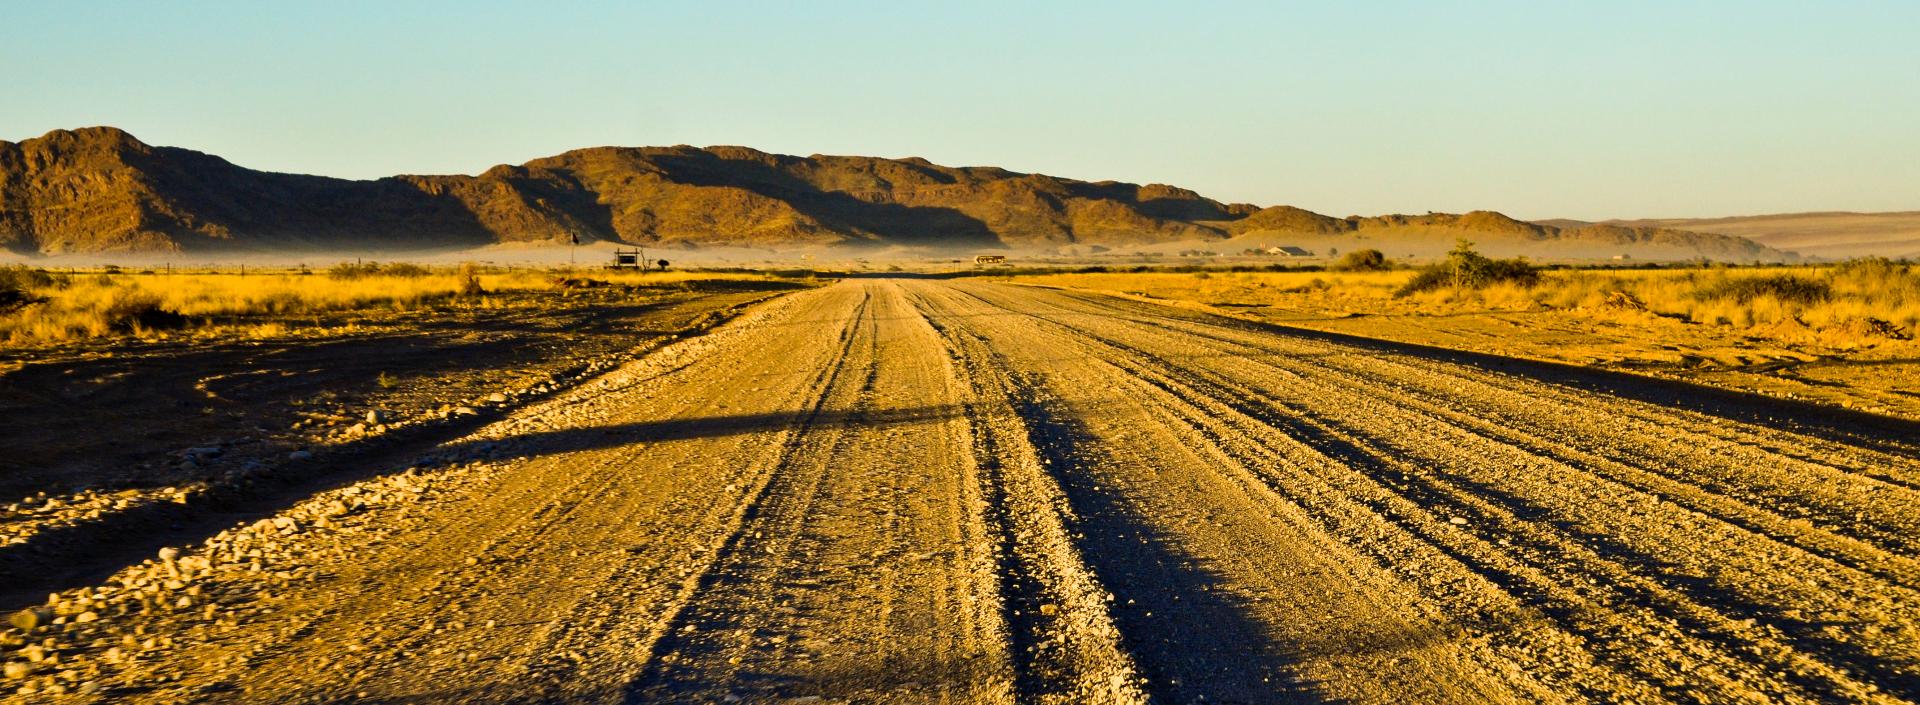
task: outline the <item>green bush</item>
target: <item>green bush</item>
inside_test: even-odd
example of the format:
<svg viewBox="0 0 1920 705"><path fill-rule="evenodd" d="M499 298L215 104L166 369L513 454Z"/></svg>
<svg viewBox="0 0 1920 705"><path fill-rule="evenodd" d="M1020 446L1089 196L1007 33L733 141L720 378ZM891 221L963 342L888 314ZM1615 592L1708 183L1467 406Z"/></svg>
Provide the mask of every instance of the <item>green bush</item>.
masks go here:
<svg viewBox="0 0 1920 705"><path fill-rule="evenodd" d="M1376 249L1363 249L1349 252L1329 267L1331 271L1361 272L1387 271L1392 269L1393 265L1381 251Z"/></svg>
<svg viewBox="0 0 1920 705"><path fill-rule="evenodd" d="M1522 258L1494 260L1473 250L1471 242L1461 239L1444 260L1423 267L1414 278L1396 292L1394 296L1404 296L1414 293L1444 288L1461 289L1479 289L1501 283L1511 283L1531 288L1540 282L1539 269Z"/></svg>

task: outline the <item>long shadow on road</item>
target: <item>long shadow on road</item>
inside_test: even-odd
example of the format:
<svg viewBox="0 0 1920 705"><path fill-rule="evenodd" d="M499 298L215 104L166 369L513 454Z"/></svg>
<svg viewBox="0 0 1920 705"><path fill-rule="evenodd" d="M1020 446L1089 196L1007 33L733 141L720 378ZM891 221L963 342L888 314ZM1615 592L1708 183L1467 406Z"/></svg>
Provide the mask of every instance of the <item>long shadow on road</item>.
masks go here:
<svg viewBox="0 0 1920 705"><path fill-rule="evenodd" d="M1054 413L1047 405L1030 398L1015 399L1016 409L1029 429L1029 438L1066 494L1076 518L1084 561L1115 598L1113 617L1148 682L1147 691L1162 702L1271 703L1324 703L1332 700L1286 666L1300 657L1302 649L1273 640L1242 599L1223 589L1226 582L1181 551L1174 540L1143 514L1110 481L1102 482L1096 468L1112 465L1100 460L1091 435L1068 415Z"/></svg>

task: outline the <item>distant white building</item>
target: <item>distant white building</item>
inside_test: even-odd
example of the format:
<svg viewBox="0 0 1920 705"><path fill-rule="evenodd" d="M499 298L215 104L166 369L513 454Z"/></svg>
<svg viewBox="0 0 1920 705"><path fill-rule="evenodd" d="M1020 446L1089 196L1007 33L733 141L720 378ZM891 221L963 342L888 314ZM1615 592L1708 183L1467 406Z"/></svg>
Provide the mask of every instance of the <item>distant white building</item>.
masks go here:
<svg viewBox="0 0 1920 705"><path fill-rule="evenodd" d="M1309 257L1313 256L1313 252L1297 246L1273 246L1265 249L1264 252L1269 255L1287 257Z"/></svg>

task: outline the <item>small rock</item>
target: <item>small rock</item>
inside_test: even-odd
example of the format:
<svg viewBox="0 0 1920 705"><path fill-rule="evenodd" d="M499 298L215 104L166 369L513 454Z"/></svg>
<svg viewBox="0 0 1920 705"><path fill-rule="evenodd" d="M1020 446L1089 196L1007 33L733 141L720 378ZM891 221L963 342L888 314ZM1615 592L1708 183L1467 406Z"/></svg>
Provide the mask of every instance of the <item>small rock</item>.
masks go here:
<svg viewBox="0 0 1920 705"><path fill-rule="evenodd" d="M496 392L489 395L486 399L487 402L497 404L505 403L508 401L508 397L504 393Z"/></svg>
<svg viewBox="0 0 1920 705"><path fill-rule="evenodd" d="M315 456L310 451L302 450L296 450L288 454L288 459L292 461L303 461L310 460Z"/></svg>
<svg viewBox="0 0 1920 705"><path fill-rule="evenodd" d="M52 610L45 608L29 608L14 613L9 620L12 625L20 630L30 632L36 628L49 624L53 616Z"/></svg>
<svg viewBox="0 0 1920 705"><path fill-rule="evenodd" d="M1469 524L1469 522L1466 518L1457 516L1449 518L1449 523L1458 526L1465 526Z"/></svg>
<svg viewBox="0 0 1920 705"><path fill-rule="evenodd" d="M370 425L380 425L388 423L392 420L393 416L390 412L380 409L374 409L368 411L365 418L366 423Z"/></svg>
<svg viewBox="0 0 1920 705"><path fill-rule="evenodd" d="M9 661L4 666L4 675L6 679L13 680L23 679L33 674L34 669L30 664L16 661Z"/></svg>
<svg viewBox="0 0 1920 705"><path fill-rule="evenodd" d="M91 611L85 611L75 616L74 623L88 623L96 621L99 619L98 613Z"/></svg>

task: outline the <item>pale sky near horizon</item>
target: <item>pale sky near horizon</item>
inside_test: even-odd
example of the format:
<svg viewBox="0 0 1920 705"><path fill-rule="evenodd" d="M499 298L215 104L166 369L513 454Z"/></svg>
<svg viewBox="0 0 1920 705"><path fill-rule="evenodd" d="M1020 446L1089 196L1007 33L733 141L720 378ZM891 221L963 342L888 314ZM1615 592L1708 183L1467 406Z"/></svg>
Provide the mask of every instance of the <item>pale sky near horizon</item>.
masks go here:
<svg viewBox="0 0 1920 705"><path fill-rule="evenodd" d="M1801 210L1920 210L1920 2L1297 2L671 3L332 2L50 3L0 0L0 139L18 141L58 128L113 124L150 143L195 148L252 168L364 179L399 173L471 173L590 145L742 144L777 153L919 156L947 165L989 165L1076 178L1172 183L1224 201L1295 205L1333 215L1495 209L1523 218L1703 217Z"/></svg>

